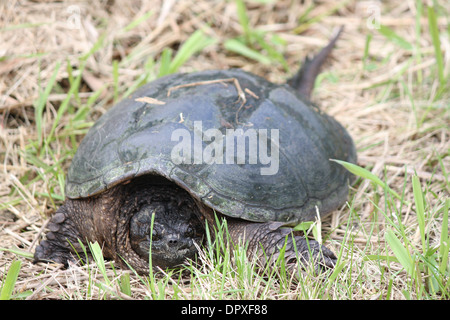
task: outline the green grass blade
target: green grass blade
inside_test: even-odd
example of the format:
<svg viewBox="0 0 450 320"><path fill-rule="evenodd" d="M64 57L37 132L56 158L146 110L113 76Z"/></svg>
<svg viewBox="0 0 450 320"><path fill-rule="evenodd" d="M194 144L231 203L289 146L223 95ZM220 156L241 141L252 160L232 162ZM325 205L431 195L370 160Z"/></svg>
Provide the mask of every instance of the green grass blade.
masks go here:
<svg viewBox="0 0 450 320"><path fill-rule="evenodd" d="M419 179L417 176L413 176L412 179L413 192L416 208L416 213L419 226L419 228L422 244L422 249L424 253L426 251L425 228L425 211L424 206L422 189L421 188Z"/></svg>
<svg viewBox="0 0 450 320"><path fill-rule="evenodd" d="M157 286L157 282L153 271L152 256L152 244L153 232L155 216L155 212L153 212L152 215L150 227L150 232L149 239L150 237L149 252L149 277L148 275L149 281L149 287L151 295L153 299L157 299L158 297L158 292L156 288Z"/></svg>
<svg viewBox="0 0 450 320"><path fill-rule="evenodd" d="M270 64L271 60L267 57L259 52L252 49L238 40L236 39L229 39L225 41L224 45L225 49L236 53L246 57L250 59L254 60L266 65Z"/></svg>
<svg viewBox="0 0 450 320"><path fill-rule="evenodd" d="M393 190L380 179L369 171L363 168L351 163L340 160L332 159L330 159L330 160L338 163L345 167L348 171L357 176L367 179L371 181L382 188L385 189L390 193L400 200L403 200L401 196Z"/></svg>
<svg viewBox="0 0 450 320"><path fill-rule="evenodd" d="M332 159L330 160L340 164L353 174L369 180L382 187L383 188L387 187L386 186L384 182L376 176L366 169L363 168L351 163L340 160Z"/></svg>
<svg viewBox="0 0 450 320"><path fill-rule="evenodd" d="M421 21L423 13L423 5L422 0L416 0L415 3L416 7L415 22L415 32L416 36L415 51L416 65L420 65L422 61L422 59L421 46L420 46L422 30ZM420 69L418 70L417 71L417 79L418 83L422 83L423 77L422 70Z"/></svg>
<svg viewBox="0 0 450 320"><path fill-rule="evenodd" d="M334 6L327 10L325 10L315 16L311 17L309 20L305 21L299 21L300 25L293 30L292 29L292 33L296 34L300 34L311 27L312 25L319 22L325 18L332 15L336 12L340 10L341 8L345 8L351 1L350 0L346 0L344 1L337 1ZM306 20L307 17L303 16L301 20ZM315 4L311 5L313 10L315 9ZM310 8L306 8L305 11L307 12Z"/></svg>
<svg viewBox="0 0 450 320"><path fill-rule="evenodd" d="M127 271L120 276L120 291L125 294L129 296L131 296L131 290L130 279L130 275Z"/></svg>
<svg viewBox="0 0 450 320"><path fill-rule="evenodd" d="M103 276L105 281L108 286L110 286L110 281L106 273L106 268L102 250L98 242L93 242L95 243L89 243L89 247L95 262Z"/></svg>
<svg viewBox="0 0 450 320"><path fill-rule="evenodd" d="M378 30L380 33L392 42L398 45L402 48L406 50L412 50L413 46L406 40L402 37L400 36L391 29L388 27L380 24L380 28Z"/></svg>
<svg viewBox="0 0 450 320"><path fill-rule="evenodd" d="M87 53L80 57L80 61L86 61L87 59L104 45L103 43L105 40L107 33L102 33L92 47Z"/></svg>
<svg viewBox="0 0 450 320"><path fill-rule="evenodd" d="M243 0L235 0L237 9L237 13L238 19L243 30L243 33L248 43L250 42L250 38L249 19L247 13L245 4Z"/></svg>
<svg viewBox="0 0 450 320"><path fill-rule="evenodd" d="M403 245L398 238L397 238L392 230L388 230L385 235L385 238L391 249L398 260L405 269L410 276L414 277L414 265L413 260L407 249Z"/></svg>
<svg viewBox="0 0 450 320"><path fill-rule="evenodd" d="M332 284L336 281L337 276L341 273L343 269L347 264L347 262L345 261L340 263L339 263L334 267L333 271L327 280L328 284L329 282L328 289L328 290L330 289Z"/></svg>
<svg viewBox="0 0 450 320"><path fill-rule="evenodd" d="M216 40L212 38L206 36L202 30L197 30L188 38L180 48L177 53L170 65L169 72L173 73L177 72L180 67L192 56L206 47L216 42Z"/></svg>
<svg viewBox="0 0 450 320"><path fill-rule="evenodd" d="M172 50L169 48L165 48L161 53L159 70L158 77L161 77L170 74L170 67L172 55Z"/></svg>
<svg viewBox="0 0 450 320"><path fill-rule="evenodd" d="M0 251L5 251L13 253L13 254L21 256L25 258L32 259L33 259L34 255L34 254L28 251L12 248L1 248L0 246Z"/></svg>
<svg viewBox="0 0 450 320"><path fill-rule="evenodd" d="M22 29L34 28L39 27L45 25L49 25L53 23L54 22L39 22L37 23L25 23L14 25L7 26L2 28L0 28L0 32L15 30Z"/></svg>
<svg viewBox="0 0 450 320"><path fill-rule="evenodd" d="M61 104L57 112L57 114L53 122L53 124L50 132L47 137L46 141L46 145L48 146L60 121L62 117L66 111L68 109L71 98L76 92L78 92L82 77L82 71L84 68L84 64L81 64L80 69L80 73L75 79L73 84L72 84L66 97Z"/></svg>
<svg viewBox="0 0 450 320"><path fill-rule="evenodd" d="M46 105L47 100L54 85L60 66L60 62L58 62L52 75L43 93L39 95L38 100L34 103L35 111L35 119L39 145L42 145L43 135L42 129L43 125L43 112Z"/></svg>
<svg viewBox="0 0 450 320"><path fill-rule="evenodd" d="M433 7L429 6L428 9L428 17L429 27L434 48L437 67L438 75L439 82L441 86L445 86L444 67L441 46L439 36L439 30L438 28L436 14Z"/></svg>
<svg viewBox="0 0 450 320"><path fill-rule="evenodd" d="M283 55L274 44L277 42L276 38L274 43L274 37L272 37L271 42L272 43L268 43L264 38L264 34L255 32L254 31L253 36L257 42L266 53L267 51L267 55L272 61L276 61L282 64L286 71L290 70L289 69L288 65Z"/></svg>
<svg viewBox="0 0 450 320"><path fill-rule="evenodd" d="M304 12L298 17L297 22L300 25L304 24L302 23L306 23L310 20L309 16L312 11L315 7L313 3L310 3L308 7L303 10Z"/></svg>
<svg viewBox="0 0 450 320"><path fill-rule="evenodd" d="M66 68L68 76L67 78L69 82L69 87L73 86L75 79L73 73L73 68L69 60L67 59L66 63L67 67ZM75 98L78 104L80 102L78 89L74 94Z"/></svg>
<svg viewBox="0 0 450 320"><path fill-rule="evenodd" d="M0 300L7 300L11 299L11 296L20 271L21 266L21 262L20 260L16 260L14 261L13 261L9 269L3 284L0 294Z"/></svg>
<svg viewBox="0 0 450 320"><path fill-rule="evenodd" d="M367 63L369 56L369 51L370 43L372 39L372 34L368 34L366 37L365 45L364 49L364 53L362 61L363 61L363 69L366 70L367 70Z"/></svg>
<svg viewBox="0 0 450 320"><path fill-rule="evenodd" d="M119 77L118 62L119 61L115 60L113 62L113 99L114 103L118 101L119 95L118 85L119 83Z"/></svg>
<svg viewBox="0 0 450 320"><path fill-rule="evenodd" d="M442 260L439 267L440 272L444 274L448 266L449 253L450 245L450 238L448 233L449 217L450 203L450 199L446 199L443 209L443 214L441 234L440 243L440 251L439 253ZM450 272L450 270L446 271Z"/></svg>
<svg viewBox="0 0 450 320"><path fill-rule="evenodd" d="M363 261L380 260L386 261L389 262L399 262L399 261L396 256L380 255L372 255L368 254L363 257Z"/></svg>
<svg viewBox="0 0 450 320"><path fill-rule="evenodd" d="M154 12L151 10L148 11L148 12L130 22L127 26L124 27L123 32L127 32L133 29L148 19L152 16Z"/></svg>
<svg viewBox="0 0 450 320"><path fill-rule="evenodd" d="M305 221L300 223L293 228L294 231L302 231L306 233L314 224L314 221Z"/></svg>

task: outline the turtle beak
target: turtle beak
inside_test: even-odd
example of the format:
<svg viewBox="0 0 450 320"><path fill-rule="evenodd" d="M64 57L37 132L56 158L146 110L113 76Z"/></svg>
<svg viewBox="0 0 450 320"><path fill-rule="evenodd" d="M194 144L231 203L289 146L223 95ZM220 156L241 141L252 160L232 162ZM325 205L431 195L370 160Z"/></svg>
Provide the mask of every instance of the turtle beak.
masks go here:
<svg viewBox="0 0 450 320"><path fill-rule="evenodd" d="M152 263L154 266L158 266L162 268L170 268L179 266L185 263L186 259L193 259L197 252L197 250L192 240L183 238L178 234L171 234L164 238L164 243L160 240L159 242L152 245L152 250L151 255L152 259Z"/></svg>

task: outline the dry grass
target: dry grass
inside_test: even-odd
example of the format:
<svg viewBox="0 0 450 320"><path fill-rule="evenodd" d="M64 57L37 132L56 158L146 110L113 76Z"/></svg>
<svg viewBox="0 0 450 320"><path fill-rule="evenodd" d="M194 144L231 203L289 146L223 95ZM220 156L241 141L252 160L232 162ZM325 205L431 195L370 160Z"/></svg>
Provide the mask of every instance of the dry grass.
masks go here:
<svg viewBox="0 0 450 320"><path fill-rule="evenodd" d="M430 221L427 232L431 245L439 243L443 202L449 197L450 147L449 82L439 82L435 52L427 18L427 2L417 20L418 1L390 1L386 3L351 1L338 5L333 1L321 1L313 6L305 23L297 23L312 1L270 1L266 4L248 1L247 11L252 29L265 31L267 40L274 34L285 42L277 47L285 56L289 72L279 63L263 64L228 51L223 45L226 40L241 35L243 31L238 19L235 2L182 0L176 1L89 1L13 0L0 3L0 178L0 247L32 252L41 238L44 222L62 201L64 176L75 147L91 124L119 98L146 72L146 81L157 77L161 53L168 47L176 51L196 29L204 29L205 34L217 41L188 60L179 70L184 71L237 67L253 72L275 82L282 82L296 70L306 54L316 51L325 44L335 28L344 24L345 31L325 69L313 97L325 111L334 116L348 129L357 144L359 164L388 183L391 188L404 196L406 204L399 207L399 216L415 246L421 246L410 176L417 174L424 190L427 208L436 214ZM324 232L329 235L327 245L350 261L343 272L341 286L334 284L323 298L384 299L404 299L406 290L413 299L421 296L411 288L407 274L400 264L366 260L367 255L386 254L385 232L389 217L381 214L387 201L383 193L367 180L359 180L352 190L350 200L352 210L344 207L323 221ZM128 298L116 285L127 271L107 269L110 291L99 269L73 268L63 270L54 265L33 265L30 259L7 251L0 251L0 280L15 258L23 262L15 288L16 293L24 292L29 299L53 298L84 299L117 297ZM252 292L251 283L242 284L252 295L225 295L221 298L306 298L305 291L315 291L314 279L308 278L302 286L295 286L281 293L277 284L271 284ZM216 298L219 284L212 282L176 285L169 279L164 291L157 290L163 298ZM450 71L450 49L448 23L450 10L446 1L436 1L440 5L438 18L443 64L443 75L448 78ZM418 50L412 50L368 26L369 11L374 6L380 10L380 22ZM78 91L71 97L68 109L55 124L58 112L82 67L82 57L93 48L97 49L86 58ZM131 274L132 298L155 297L147 284ZM37 120L36 105L55 72L55 84L44 103L45 109ZM150 11L149 18L135 25L129 24ZM84 106L81 122L73 118L80 106ZM345 284L357 281L358 287L346 292ZM231 280L225 284L230 293L235 285ZM368 55L364 51L370 34ZM48 146L44 142L52 135ZM115 70L113 60L119 61Z"/></svg>

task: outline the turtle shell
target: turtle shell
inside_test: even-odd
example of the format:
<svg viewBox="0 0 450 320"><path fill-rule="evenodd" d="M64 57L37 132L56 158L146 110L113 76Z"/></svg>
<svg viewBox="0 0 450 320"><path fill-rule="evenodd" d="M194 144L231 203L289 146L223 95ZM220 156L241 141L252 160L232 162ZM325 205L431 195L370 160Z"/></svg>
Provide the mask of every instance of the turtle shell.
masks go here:
<svg viewBox="0 0 450 320"><path fill-rule="evenodd" d="M317 208L323 216L346 202L350 174L342 167L329 159L338 159L355 163L356 154L353 142L346 130L334 119L324 113L288 85L278 85L241 70L212 70L195 73L169 75L143 86L132 95L114 106L93 125L79 146L68 172L66 194L67 198L82 198L94 196L114 186L142 175L153 175L156 181L168 181L179 185L204 204L228 216L254 221L278 221L293 223L314 219Z"/></svg>

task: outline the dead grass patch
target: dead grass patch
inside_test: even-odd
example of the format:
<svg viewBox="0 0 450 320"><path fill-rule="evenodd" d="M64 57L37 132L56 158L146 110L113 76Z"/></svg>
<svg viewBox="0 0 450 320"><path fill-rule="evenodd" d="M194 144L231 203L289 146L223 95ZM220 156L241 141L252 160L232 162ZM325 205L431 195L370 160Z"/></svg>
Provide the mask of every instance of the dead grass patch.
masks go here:
<svg viewBox="0 0 450 320"><path fill-rule="evenodd" d="M295 72L305 56L320 49L325 44L335 28L344 24L344 32L318 81L313 98L324 110L338 119L351 133L358 147L358 164L372 172L405 198L404 206L386 198L384 192L365 179L354 184L349 200L350 208L342 208L323 221L328 243L348 261L340 274L340 281L320 294L320 298L345 299L399 299L424 297L418 284L410 281L401 263L367 259L367 255L385 255L390 251L384 238L393 203L399 206L395 219L400 219L414 247L421 247L411 177L419 176L429 214L427 237L431 247L438 245L441 234L443 205L449 199L450 145L450 92L449 88L450 52L448 22L450 9L446 1L436 1L437 21L443 61L442 69L446 82L441 82L427 14L428 3L417 1L347 1L337 6L335 2L289 1L246 2L250 28L264 32L264 38L273 41L286 60L288 71L279 63L263 64L225 49L225 40L243 35L244 30L237 16L236 2L230 1L52 1L13 0L0 3L0 174L0 247L32 252L40 239L46 219L63 200L64 176L74 150L90 125L118 99L140 83L157 77L164 50L170 48L175 53L194 31L201 29L215 41L183 64L179 71L186 71L238 67L255 73L275 82L282 82ZM7 251L0 251L0 280L4 278L13 259L21 259L22 265L14 293L33 299L68 299L128 298L114 280L112 288L106 286L99 270L77 267L65 271L54 265L33 265L30 259ZM316 298L312 277L303 284L281 294L262 291L249 298ZM192 286L168 283L161 298L205 298ZM156 297L146 285L131 273L132 298ZM369 28L373 12L379 13L379 23L396 33L390 36ZM44 103L41 117L36 119L36 107L53 76L54 83ZM109 279L120 279L126 271L113 269L107 264ZM217 292L217 282L200 284L208 292ZM81 76L76 92L65 101L80 72ZM68 111L58 118L58 111L65 105ZM53 130L53 138L47 144L43 143ZM227 288L232 292L233 283L226 283Z"/></svg>

